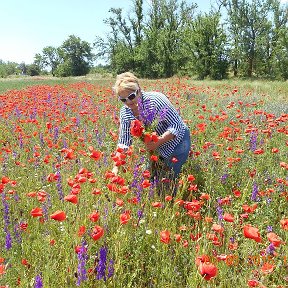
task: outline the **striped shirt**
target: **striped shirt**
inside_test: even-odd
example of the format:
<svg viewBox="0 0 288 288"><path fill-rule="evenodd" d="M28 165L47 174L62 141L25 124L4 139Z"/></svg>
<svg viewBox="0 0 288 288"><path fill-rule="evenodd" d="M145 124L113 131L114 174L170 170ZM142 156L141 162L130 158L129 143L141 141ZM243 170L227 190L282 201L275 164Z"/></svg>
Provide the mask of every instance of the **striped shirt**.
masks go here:
<svg viewBox="0 0 288 288"><path fill-rule="evenodd" d="M164 158L169 158L172 154L175 148L181 141L187 128L177 111L165 95L159 92L147 92L141 91L142 93L140 100L138 103L138 108L143 119L144 125L146 121L147 125L151 123L151 127L155 127L155 131L159 137L160 136L167 131L176 136L176 137L159 146L156 151ZM120 124L118 146L122 148L127 148L132 145L132 138L130 130L131 122L136 119L129 107L123 106L120 110Z"/></svg>

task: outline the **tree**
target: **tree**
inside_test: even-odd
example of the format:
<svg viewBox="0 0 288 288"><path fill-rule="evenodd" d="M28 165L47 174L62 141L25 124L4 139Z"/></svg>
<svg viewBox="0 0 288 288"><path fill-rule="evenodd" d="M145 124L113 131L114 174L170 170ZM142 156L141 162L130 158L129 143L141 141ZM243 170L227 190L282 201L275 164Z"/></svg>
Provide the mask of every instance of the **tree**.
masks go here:
<svg viewBox="0 0 288 288"><path fill-rule="evenodd" d="M243 76L252 77L257 71L257 65L263 61L265 61L264 55L262 49L267 44L266 39L268 39L269 31L271 31L271 24L268 19L269 13L271 10L271 0L254 0L250 1L246 0L224 0L222 3L227 10L228 18L228 29L231 41L231 55L234 65L233 69L234 71L234 75L238 75L239 70ZM262 57L258 56L262 55Z"/></svg>
<svg viewBox="0 0 288 288"><path fill-rule="evenodd" d="M27 75L32 76L36 76L40 75L40 70L38 65L34 64L29 64L31 65L27 65Z"/></svg>
<svg viewBox="0 0 288 288"><path fill-rule="evenodd" d="M95 45L101 56L106 55L110 62L112 69L119 73L128 70L132 70L140 76L156 78L163 77L169 77L177 73L181 64L186 56L180 53L182 46L182 36L186 21L190 18L195 5L187 5L185 1L180 2L176 0L155 0L151 2L151 6L146 19L144 17L143 0L133 0L134 6L128 18L123 17L122 10L113 8L108 11L113 15L104 21L112 29L106 41L101 38L97 38Z"/></svg>
<svg viewBox="0 0 288 288"><path fill-rule="evenodd" d="M40 54L36 54L35 59L36 63L39 63L39 66L45 67L49 67L51 70L52 75L55 76L55 72L57 67L63 60L60 54L61 54L59 48L57 48L50 46L46 46L48 47L43 48L42 53L42 57Z"/></svg>
<svg viewBox="0 0 288 288"><path fill-rule="evenodd" d="M134 7L136 11L136 19L133 18L132 15L127 20L123 17L121 8L111 8L108 13L112 13L110 17L104 20L104 23L110 26L111 31L107 37L106 41L102 38L97 38L94 44L97 50L99 51L97 55L108 58L112 68L117 74L122 72L126 70L135 70L135 46L140 45L141 43L142 18L143 18L142 10L143 0L136 0L134 3Z"/></svg>
<svg viewBox="0 0 288 288"><path fill-rule="evenodd" d="M26 75L27 73L27 64L26 66L25 62L21 62L18 66L18 67L20 70L22 74L22 75Z"/></svg>
<svg viewBox="0 0 288 288"><path fill-rule="evenodd" d="M91 47L89 43L80 39L80 38L73 35L70 35L68 39L64 41L60 48L60 54L63 60L62 64L61 62L62 67L61 66L57 68L58 73L63 70L62 68L65 67L65 74L70 73L70 75L64 75L67 76L77 76L86 75L89 71L91 65L94 58Z"/></svg>
<svg viewBox="0 0 288 288"><path fill-rule="evenodd" d="M20 73L20 71L18 67L18 64L14 62L10 62L8 61L7 63L1 60L0 61L0 76L1 78L5 78L10 75L14 75Z"/></svg>
<svg viewBox="0 0 288 288"><path fill-rule="evenodd" d="M222 79L227 77L228 68L229 64L227 56L227 38L224 29L220 23L220 14L217 12L210 12L209 14L205 13L204 15L198 15L195 20L191 22L191 27L186 33L190 40L187 40L187 54L190 50L191 57L188 63L190 69L197 75L199 79L204 79L205 77L209 77L213 79Z"/></svg>

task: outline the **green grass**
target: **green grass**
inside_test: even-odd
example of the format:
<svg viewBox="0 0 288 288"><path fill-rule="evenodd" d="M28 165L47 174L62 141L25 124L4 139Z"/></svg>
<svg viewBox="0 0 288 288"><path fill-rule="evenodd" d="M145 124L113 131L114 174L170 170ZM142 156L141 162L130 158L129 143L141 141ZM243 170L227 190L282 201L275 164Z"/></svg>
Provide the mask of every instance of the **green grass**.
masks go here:
<svg viewBox="0 0 288 288"><path fill-rule="evenodd" d="M44 287L76 287L81 261L85 264L87 278L79 287L132 287L203 288L248 287L248 280L257 280L266 287L278 288L287 286L288 231L283 228L280 221L287 218L287 167L282 163L287 163L287 115L287 87L285 83L258 81L198 81L176 78L156 80L140 80L144 89L165 91L190 128L192 143L191 156L184 166L176 199L172 202L165 201L153 187L142 188L145 159L150 155L139 152L143 145L140 141L134 141L134 152L126 158L125 170L120 170L119 178L109 178L107 172L113 168L112 154L117 144L110 132L118 133L117 116L121 105L111 90L114 80L88 76L68 79L34 78L0 80L0 89L3 96L0 108L0 210L0 271L5 268L5 273L0 274L0 284L12 287L35 287L36 275L41 276ZM209 282L201 276L195 260L202 255L207 255L219 271ZM270 258L265 251L271 242L267 238L271 229L284 242L275 248L276 254ZM243 235L243 228L249 224L258 229L262 240L258 242ZM105 279L100 279L97 269L103 247L107 249ZM92 240L91 231L96 224L104 228L104 235L98 240ZM57 210L65 211L67 218L63 221L55 221L49 217ZM65 196L75 193L79 199L77 205L61 200L61 193ZM36 206L43 209L43 217L32 217L31 212ZM163 230L170 232L170 241L166 244L160 241ZM224 222L221 218L225 212L234 215L234 222ZM93 223L88 216L94 211L98 211L101 217ZM90 157L91 148L102 153L97 161ZM75 251L81 244L85 246L82 251L84 261ZM121 224L120 219L123 215L131 217L127 224ZM273 264L273 271L265 271L264 263ZM12 240L12 247L7 249L7 234ZM113 277L107 277L113 260ZM196 179L192 182L187 179L192 173ZM82 234L78 233L83 225L87 229ZM256 200L250 197L258 189ZM219 258L228 255L231 262ZM117 183L115 192L108 188ZM165 196L171 193L168 186L165 191ZM126 194L122 181L129 189ZM154 207L160 201L161 207Z"/></svg>

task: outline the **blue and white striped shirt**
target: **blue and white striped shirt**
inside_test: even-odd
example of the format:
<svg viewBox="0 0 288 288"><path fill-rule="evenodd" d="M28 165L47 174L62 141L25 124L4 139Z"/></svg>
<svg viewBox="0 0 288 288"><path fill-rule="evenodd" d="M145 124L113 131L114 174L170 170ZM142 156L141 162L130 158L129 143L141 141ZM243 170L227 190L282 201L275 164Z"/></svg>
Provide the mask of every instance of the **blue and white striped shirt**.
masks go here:
<svg viewBox="0 0 288 288"><path fill-rule="evenodd" d="M146 119L151 120L150 122L152 126L155 125L155 129L156 133L160 136L167 131L171 133L176 136L176 137L158 147L157 151L163 158L167 158L171 156L177 144L179 144L183 137L187 127L183 121L175 108L168 99L165 95L159 92L146 92L142 91L142 97L138 105L141 115L145 115L145 119L143 119L144 124ZM130 130L131 122L136 119L129 107L123 106L120 110L120 124L118 146L123 148L127 148L132 145L132 138Z"/></svg>

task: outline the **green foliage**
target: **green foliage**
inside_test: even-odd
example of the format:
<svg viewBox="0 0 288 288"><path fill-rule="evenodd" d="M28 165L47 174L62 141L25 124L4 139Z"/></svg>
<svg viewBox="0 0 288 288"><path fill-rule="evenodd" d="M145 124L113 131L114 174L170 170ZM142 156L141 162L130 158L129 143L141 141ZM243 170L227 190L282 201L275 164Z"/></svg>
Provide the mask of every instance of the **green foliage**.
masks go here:
<svg viewBox="0 0 288 288"><path fill-rule="evenodd" d="M40 75L40 71L39 67L35 64L30 64L32 65L28 65L27 68L27 75L31 76L35 76Z"/></svg>
<svg viewBox="0 0 288 288"><path fill-rule="evenodd" d="M224 31L220 23L220 13L213 13L211 14L199 15L192 23L192 28L190 31L190 43L189 47L192 51L191 56L191 63L193 71L197 74L199 79L203 79L207 77L219 80L227 77L228 65L227 52L225 47L226 45L226 36Z"/></svg>
<svg viewBox="0 0 288 288"><path fill-rule="evenodd" d="M119 73L129 70L134 71L142 77L153 78L164 78L176 75L183 75L196 76L200 79L208 78L215 79L222 79L227 78L229 70L233 71L234 76L247 77L258 77L276 79L287 79L286 64L288 60L287 43L287 33L288 9L277 0L254 0L250 1L244 0L229 0L219 1L218 11L211 9L209 13L195 15L195 5L189 5L186 1L170 0L160 0L152 1L148 9L144 9L143 0L133 1L132 11L129 11L129 16L125 17L121 8L110 8L111 16L104 21L112 30L105 40L98 37L94 43L98 57L105 57L114 72ZM227 16L224 22L223 8Z"/></svg>
<svg viewBox="0 0 288 288"><path fill-rule="evenodd" d="M37 79L30 82L26 80L18 81L24 89L20 91L11 91L3 96L2 116L0 123L1 167L1 235L1 285L12 287L36 287L35 276L40 274L44 287L77 287L77 277L80 273L81 255L76 248L85 244L82 267L88 274L79 287L247 287L248 280L257 280L267 287L280 287L286 284L287 248L287 230L281 228L280 220L287 219L286 169L278 164L286 160L285 126L287 121L283 99L287 98L287 84L278 82L210 81L193 81L189 79L148 80L142 83L149 89L165 90L170 92L169 97L190 128L192 143L191 156L185 164L177 197L173 202L164 201L152 187L142 188L145 152L139 154L139 146L134 142L133 154L125 158L126 164L119 174L129 186L128 192L108 189L108 183L117 185L118 177L107 178L107 173L113 165L111 154L116 145L109 132L117 132L118 122L115 114L119 107L119 100L111 95L111 79L98 81L70 83L71 78L66 78L59 87L60 79L50 79L45 83ZM217 275L209 281L204 280L195 261L205 253L218 270ZM268 256L267 249L271 244L267 237L267 227L279 236L281 243L275 250L277 254ZM243 227L250 224L258 229L262 239L261 244L243 236ZM257 147L264 150L263 154L254 154L251 148L251 129L257 132ZM95 242L89 234L95 225L104 227L104 236ZM220 221L219 208L234 215L234 222ZM66 220L58 222L49 217L57 210L63 210L67 216ZM65 195L77 195L79 202L75 205L59 198L61 192ZM185 205L198 200L201 205L199 211L187 210ZM250 199L254 182L260 188L257 202ZM31 212L34 207L42 208L43 218L32 217ZM244 214L243 204L252 205L257 203L257 210ZM161 241L161 231L170 231L170 241L166 244ZM97 149L103 155L96 161L90 157L91 149ZM100 260L104 267L107 279L99 279ZM90 214L95 211L99 212L100 216L96 223L91 221ZM122 214L132 216L125 225L120 222ZM107 247L107 256L104 261L99 252L102 247ZM12 248L6 248L8 231L12 239ZM15 89L15 81L5 79L1 83L9 83L11 89ZM266 272L262 265L273 263L273 269ZM112 277L107 276L111 261L114 269ZM78 232L83 225L86 229L83 235ZM191 182L187 176L192 174L196 179ZM240 191L239 197L235 194L234 187ZM233 257L231 262L225 260L226 256ZM202 123L206 123L205 130L200 128ZM196 191L189 189L198 184ZM274 154L272 148L277 148L278 152ZM169 195L171 191L167 190L164 195ZM239 157L239 161L230 161Z"/></svg>
<svg viewBox="0 0 288 288"><path fill-rule="evenodd" d="M20 72L20 70L17 63L13 62L9 62L9 60L7 63L1 60L0 61L0 78L6 78L7 76L19 74Z"/></svg>
<svg viewBox="0 0 288 288"><path fill-rule="evenodd" d="M88 74L91 65L94 58L91 45L87 42L80 39L80 38L73 35L70 35L67 40L65 40L61 46L57 48L50 46L45 47L42 51L42 55L40 54L36 54L34 64L39 66L39 68L44 67L44 68L49 67L53 76L67 77L68 76L80 76Z"/></svg>
<svg viewBox="0 0 288 288"><path fill-rule="evenodd" d="M65 67L70 65L70 68L65 70L67 72L71 71L71 74L67 76L79 76L86 75L89 71L93 58L92 49L89 43L80 39L80 38L73 35L70 35L68 39L64 41L61 47L61 51L63 56Z"/></svg>
<svg viewBox="0 0 288 288"><path fill-rule="evenodd" d="M280 2L276 0L255 0L251 1L243 0L238 1L234 0L223 1L226 8L228 16L227 20L228 24L228 31L230 38L231 51L230 55L233 66L234 76L238 75L246 77L258 76L262 77L279 78L286 79L281 71L279 60L287 62L287 47L283 42L283 38L287 32L288 10L280 6Z"/></svg>

